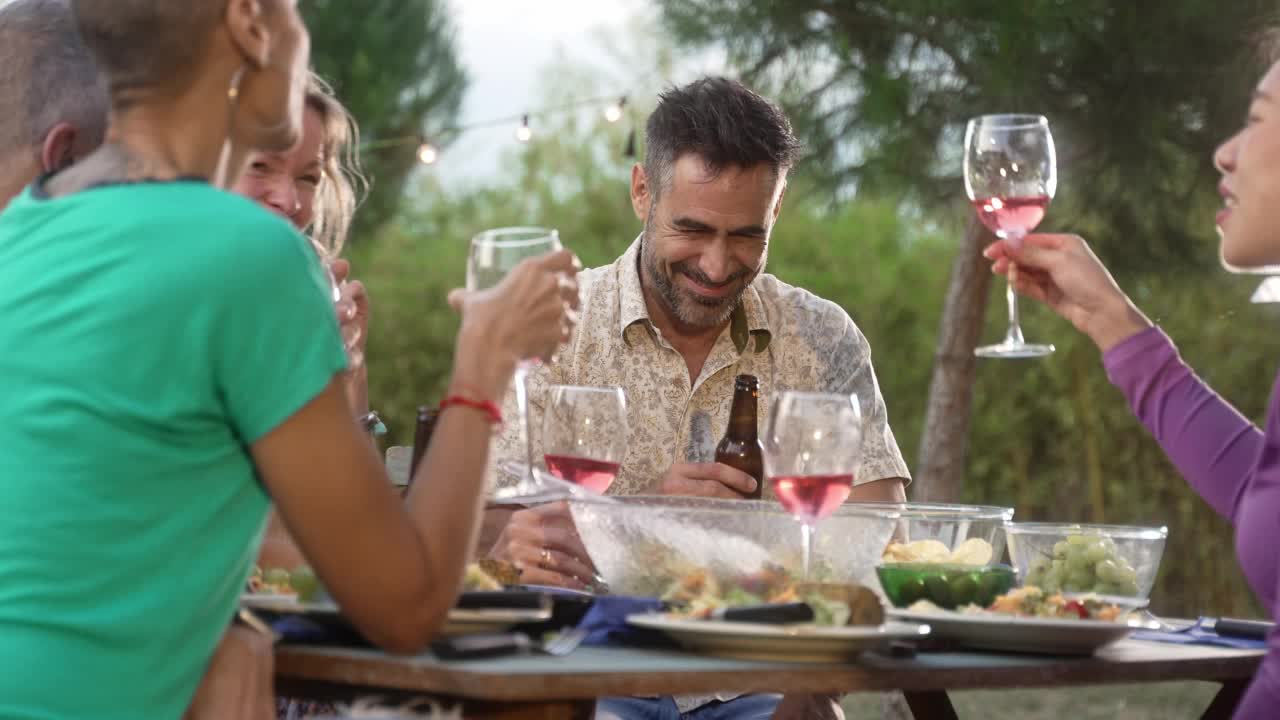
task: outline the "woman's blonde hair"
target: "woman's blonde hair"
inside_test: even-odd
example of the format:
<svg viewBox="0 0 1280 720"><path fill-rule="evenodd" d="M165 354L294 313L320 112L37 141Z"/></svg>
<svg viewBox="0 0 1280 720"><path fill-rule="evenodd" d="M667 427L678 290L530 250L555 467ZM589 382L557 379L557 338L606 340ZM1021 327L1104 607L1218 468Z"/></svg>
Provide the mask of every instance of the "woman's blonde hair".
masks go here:
<svg viewBox="0 0 1280 720"><path fill-rule="evenodd" d="M321 116L322 138L322 180L316 194L314 218L308 232L318 251L327 259L337 258L342 249L352 224L354 214L368 188L368 182L363 173L358 151L359 141L359 128L354 118L337 98L331 86L316 73L310 72L305 101L307 107L316 111Z"/></svg>

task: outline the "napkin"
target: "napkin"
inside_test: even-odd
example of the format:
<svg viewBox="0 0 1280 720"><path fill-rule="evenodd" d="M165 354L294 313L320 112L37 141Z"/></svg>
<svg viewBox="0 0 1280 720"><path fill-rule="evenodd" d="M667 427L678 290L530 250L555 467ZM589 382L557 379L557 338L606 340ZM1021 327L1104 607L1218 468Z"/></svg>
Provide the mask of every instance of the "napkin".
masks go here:
<svg viewBox="0 0 1280 720"><path fill-rule="evenodd" d="M663 605L658 599L621 596L599 596L576 627L589 631L583 645L624 645L658 647L671 647L673 643L660 632L629 626L625 621L628 615L655 612L662 609Z"/></svg>
<svg viewBox="0 0 1280 720"><path fill-rule="evenodd" d="M1197 644L1239 649L1267 649L1267 642L1263 640L1222 636L1205 626L1207 618L1201 617L1193 624L1184 629L1175 631L1149 630L1134 631L1130 636L1132 639L1183 644Z"/></svg>

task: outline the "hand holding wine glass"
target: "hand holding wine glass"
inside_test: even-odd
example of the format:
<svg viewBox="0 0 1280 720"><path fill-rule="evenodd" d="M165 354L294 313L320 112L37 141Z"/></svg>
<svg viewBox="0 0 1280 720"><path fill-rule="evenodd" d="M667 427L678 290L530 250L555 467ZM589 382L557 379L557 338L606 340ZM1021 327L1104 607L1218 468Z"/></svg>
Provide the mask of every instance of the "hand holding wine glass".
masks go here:
<svg viewBox="0 0 1280 720"><path fill-rule="evenodd" d="M802 561L804 577L809 574L812 539L817 522L833 513L849 497L860 461L863 435L862 416L856 397L850 395L788 391L780 394L773 404L763 444L765 467L773 489L783 506L800 522L802 529Z"/></svg>
<svg viewBox="0 0 1280 720"><path fill-rule="evenodd" d="M965 140L964 179L966 191L982 222L1013 249L1019 248L1024 237L1038 226L1056 192L1057 182L1056 152L1047 119L1037 115L988 115L969 120ZM1026 343L1021 329L1016 294L1011 285L1006 292L1010 323L1005 339L997 344L978 348L975 353L981 357L1010 358L1042 357L1055 351L1052 345Z"/></svg>
<svg viewBox="0 0 1280 720"><path fill-rule="evenodd" d="M541 360L550 360L559 344L567 340L575 321L578 304L577 285L572 276L581 267L572 255L563 251L556 230L520 227L492 230L481 233L472 239L467 268L467 289L470 294L493 288L519 302L503 303L502 314L487 316L486 323L509 331L507 340L523 337L527 340L542 339L540 343L511 348L517 351L514 379L520 424L525 443L526 467L521 481L512 488L505 488L494 495L494 500L530 502L533 497L546 494L547 488L534 476L528 417L528 400L525 380L530 367ZM555 329L554 339L541 336L546 329ZM501 344L491 350L504 349Z"/></svg>
<svg viewBox="0 0 1280 720"><path fill-rule="evenodd" d="M555 476L599 494L606 492L618 473L627 448L627 416L625 396L620 387L601 388L566 386L554 386L548 391L543 413L543 451L547 469Z"/></svg>
<svg viewBox="0 0 1280 720"><path fill-rule="evenodd" d="M1150 326L1150 322L1132 303L1082 237L1063 234L1028 235L1017 250L1005 241L997 241L984 251L984 256L993 261L993 272L1007 275L1016 262L1017 272L1009 278L1011 285L1021 294L1041 302L1090 337L1104 352L1123 340Z"/></svg>

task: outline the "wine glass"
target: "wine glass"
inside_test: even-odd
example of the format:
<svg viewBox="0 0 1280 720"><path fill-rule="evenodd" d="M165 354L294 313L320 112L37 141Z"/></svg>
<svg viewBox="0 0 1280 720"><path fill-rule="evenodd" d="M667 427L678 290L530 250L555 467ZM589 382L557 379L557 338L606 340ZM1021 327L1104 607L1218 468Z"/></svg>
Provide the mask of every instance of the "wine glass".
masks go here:
<svg viewBox="0 0 1280 720"><path fill-rule="evenodd" d="M862 417L857 398L851 395L788 391L780 394L773 403L763 444L765 468L774 491L781 503L799 522L802 528L802 563L804 578L809 576L812 540L817 522L833 513L849 497L860 460L863 435Z"/></svg>
<svg viewBox="0 0 1280 720"><path fill-rule="evenodd" d="M340 329L350 368L355 368L364 360L359 346L360 336L360 328L349 325L341 325ZM339 284L332 270L332 260L321 260L329 285L332 299L336 306L342 299L342 288L345 282Z"/></svg>
<svg viewBox="0 0 1280 720"><path fill-rule="evenodd" d="M627 448L627 416L625 394L620 387L603 387L553 386L548 392L543 418L543 441L544 461L549 472L555 476L598 494L604 494L616 477Z"/></svg>
<svg viewBox="0 0 1280 720"><path fill-rule="evenodd" d="M472 238L467 268L466 287L469 291L482 290L496 285L523 260L559 250L562 248L557 230L531 227L510 227L484 231ZM534 472L528 417L527 376L529 369L539 362L536 358L521 360L515 372L514 381L526 463L519 482L513 486L496 490L491 499L502 502L531 502L537 496L546 494L550 491Z"/></svg>
<svg viewBox="0 0 1280 720"><path fill-rule="evenodd" d="M1046 118L1038 115L986 115L969 120L965 140L964 179L966 191L982 222L999 237L1017 249L1024 237L1040 223L1056 191L1057 183L1056 157L1052 135ZM1034 358L1051 354L1055 348L1049 344L1030 344L1025 341L1020 325L1017 297L1011 283L1006 290L1010 324L1005 339L998 344L977 348L976 356L988 358Z"/></svg>

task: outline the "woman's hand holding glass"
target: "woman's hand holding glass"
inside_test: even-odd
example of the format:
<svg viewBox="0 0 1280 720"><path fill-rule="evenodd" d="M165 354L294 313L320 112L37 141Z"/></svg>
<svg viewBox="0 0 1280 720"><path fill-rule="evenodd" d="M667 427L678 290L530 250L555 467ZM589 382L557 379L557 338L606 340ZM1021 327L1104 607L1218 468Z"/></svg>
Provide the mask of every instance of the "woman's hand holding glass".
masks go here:
<svg viewBox="0 0 1280 720"><path fill-rule="evenodd" d="M993 261L992 272L1008 276L1011 286L1020 294L1043 303L1087 335L1105 352L1127 338L1151 326L1151 322L1134 306L1082 237L1066 234L1040 234L1026 236L1017 248L1006 240L997 241L984 250L984 256Z"/></svg>
<svg viewBox="0 0 1280 720"><path fill-rule="evenodd" d="M449 294L449 304L462 313L463 320L459 335L456 372L483 371L484 377L462 380L465 385L476 385L494 401L502 398L518 363L525 360L551 360L561 344L567 341L577 320L579 303L576 275L582 266L571 251L560 250L522 261L495 286L479 290L455 290Z"/></svg>

